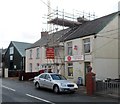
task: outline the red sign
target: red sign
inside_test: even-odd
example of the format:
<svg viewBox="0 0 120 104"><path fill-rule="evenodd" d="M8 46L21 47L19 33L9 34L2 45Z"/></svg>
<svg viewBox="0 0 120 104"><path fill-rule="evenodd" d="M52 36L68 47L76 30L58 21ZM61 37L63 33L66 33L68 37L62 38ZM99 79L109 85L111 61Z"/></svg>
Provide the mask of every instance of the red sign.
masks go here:
<svg viewBox="0 0 120 104"><path fill-rule="evenodd" d="M54 48L46 48L46 58L49 59L54 59Z"/></svg>
<svg viewBox="0 0 120 104"><path fill-rule="evenodd" d="M71 56L68 56L67 59L69 61L71 61Z"/></svg>

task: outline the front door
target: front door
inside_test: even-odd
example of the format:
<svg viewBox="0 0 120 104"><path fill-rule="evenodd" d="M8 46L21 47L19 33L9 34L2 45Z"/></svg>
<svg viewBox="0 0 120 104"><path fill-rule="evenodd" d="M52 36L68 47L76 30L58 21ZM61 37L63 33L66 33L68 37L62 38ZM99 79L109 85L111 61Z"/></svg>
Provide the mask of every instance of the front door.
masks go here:
<svg viewBox="0 0 120 104"><path fill-rule="evenodd" d="M10 62L10 68L9 66L10 70L13 70L14 69L13 62Z"/></svg>
<svg viewBox="0 0 120 104"><path fill-rule="evenodd" d="M86 84L86 75L88 72L87 68L88 66L89 64L90 66L90 62L85 62L84 65L84 70L85 82L85 86Z"/></svg>

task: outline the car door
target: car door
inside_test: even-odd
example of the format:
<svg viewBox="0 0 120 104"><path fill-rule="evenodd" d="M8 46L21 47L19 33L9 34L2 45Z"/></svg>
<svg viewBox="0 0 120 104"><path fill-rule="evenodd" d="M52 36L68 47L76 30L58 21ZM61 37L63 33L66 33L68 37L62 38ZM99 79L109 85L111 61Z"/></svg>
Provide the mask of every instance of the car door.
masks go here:
<svg viewBox="0 0 120 104"><path fill-rule="evenodd" d="M51 78L49 74L46 74L45 79L45 87L51 89L52 89L53 83Z"/></svg>
<svg viewBox="0 0 120 104"><path fill-rule="evenodd" d="M39 83L41 87L44 87L45 86L44 82L46 74L43 74L39 76Z"/></svg>

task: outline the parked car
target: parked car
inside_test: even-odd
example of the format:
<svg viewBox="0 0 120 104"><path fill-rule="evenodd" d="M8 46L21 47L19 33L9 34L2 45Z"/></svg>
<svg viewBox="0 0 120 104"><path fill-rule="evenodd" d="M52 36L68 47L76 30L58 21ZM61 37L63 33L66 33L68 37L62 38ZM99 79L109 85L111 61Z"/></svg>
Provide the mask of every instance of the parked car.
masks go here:
<svg viewBox="0 0 120 104"><path fill-rule="evenodd" d="M74 93L78 88L77 84L67 80L65 77L59 74L53 73L43 73L35 77L34 78L34 84L36 88L40 88L44 87L45 88L52 89L55 93L64 92L73 92Z"/></svg>

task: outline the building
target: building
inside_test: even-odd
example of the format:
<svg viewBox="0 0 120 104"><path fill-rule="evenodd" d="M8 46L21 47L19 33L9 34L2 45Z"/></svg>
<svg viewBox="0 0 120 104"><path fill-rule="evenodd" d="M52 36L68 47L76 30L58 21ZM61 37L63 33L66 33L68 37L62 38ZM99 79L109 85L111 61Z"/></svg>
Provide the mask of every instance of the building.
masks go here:
<svg viewBox="0 0 120 104"><path fill-rule="evenodd" d="M18 76L18 72L26 70L25 69L25 49L29 47L30 47L31 44L29 43L21 42L11 41L5 53L4 58L4 68L7 68L8 70L8 74L9 78L11 76Z"/></svg>
<svg viewBox="0 0 120 104"><path fill-rule="evenodd" d="M102 80L108 78L113 78L111 79L119 78L120 74L119 70L118 69L118 61L119 59L118 52L119 46L118 48L119 32L120 23L119 25L120 18L119 13L120 15L120 12L117 12L110 14L94 20L88 21L82 24L63 41L65 41L64 45L65 43L65 74L67 78L76 82L78 79L78 77L81 77L83 81L83 83L84 85L86 80L87 66L90 65L93 67L93 72L96 73L96 79L98 79Z"/></svg>
<svg viewBox="0 0 120 104"><path fill-rule="evenodd" d="M33 44L28 48L26 50L26 70L27 74L29 72L37 72L41 70L45 70L43 71L47 72L52 69L52 73L53 72L64 74L64 50L63 43L62 45L60 41L59 41L61 37L63 37L65 33L66 33L71 30L69 28L62 30L48 34L48 32L41 32L41 38Z"/></svg>

